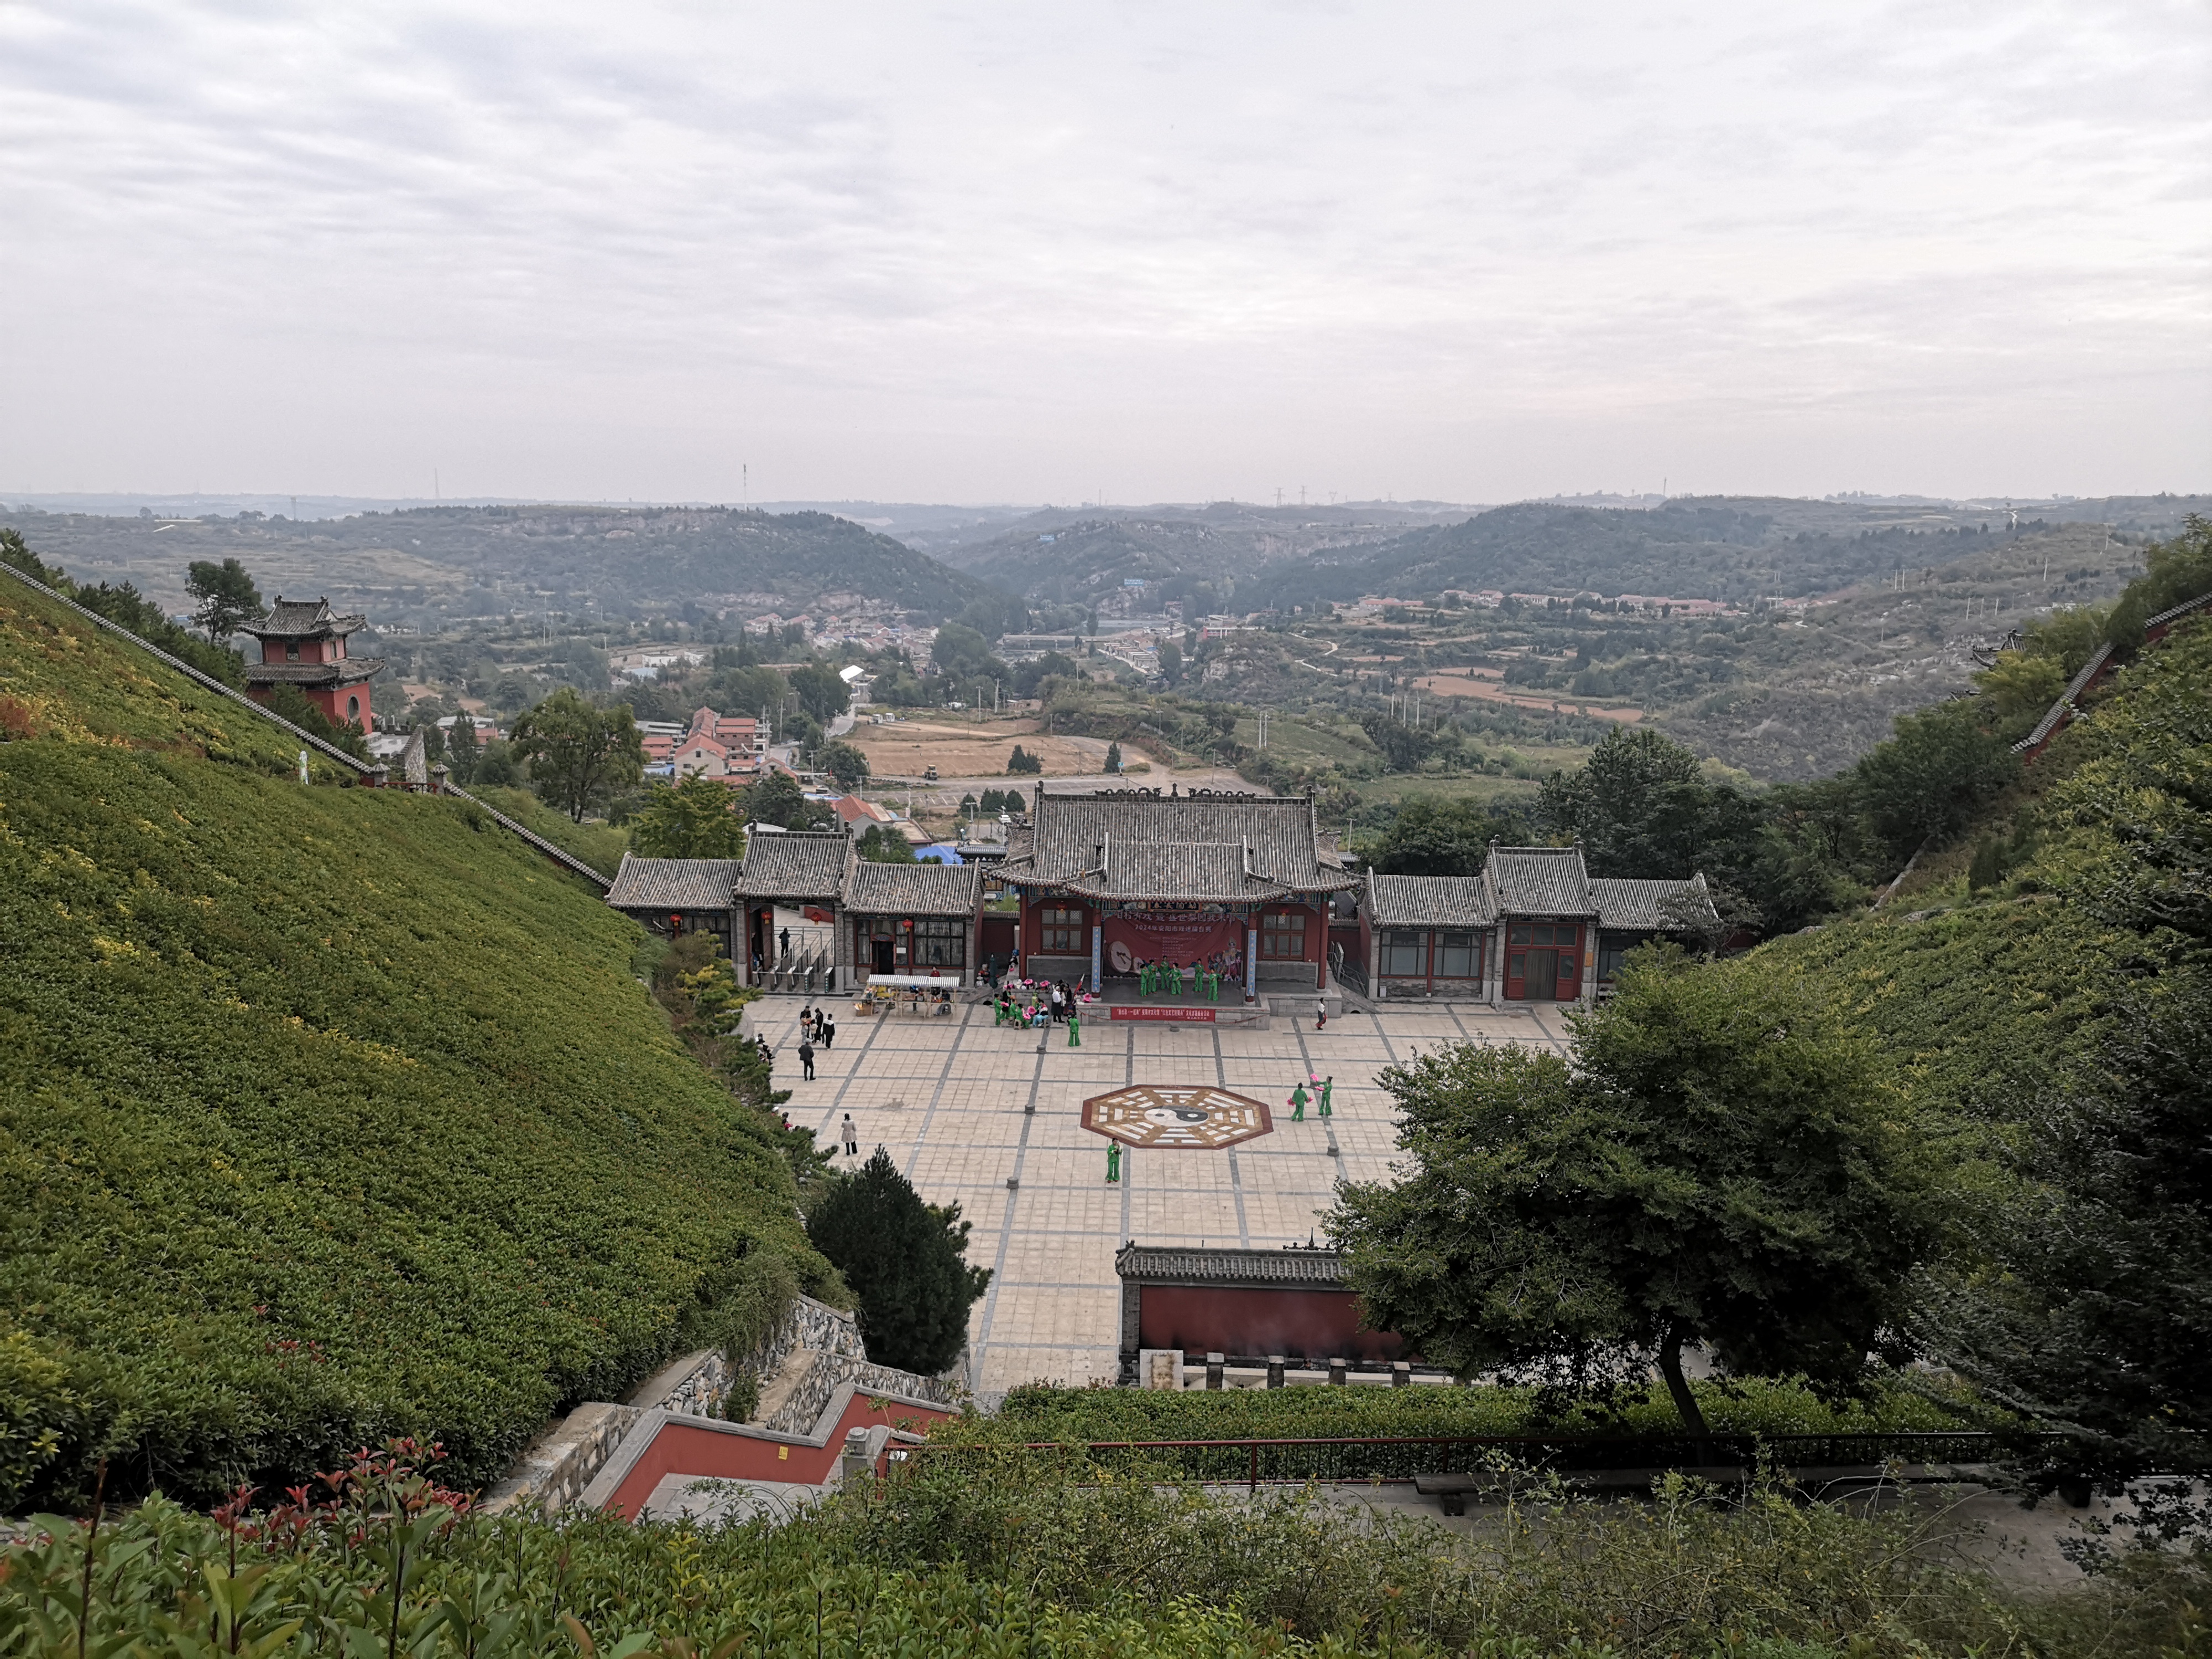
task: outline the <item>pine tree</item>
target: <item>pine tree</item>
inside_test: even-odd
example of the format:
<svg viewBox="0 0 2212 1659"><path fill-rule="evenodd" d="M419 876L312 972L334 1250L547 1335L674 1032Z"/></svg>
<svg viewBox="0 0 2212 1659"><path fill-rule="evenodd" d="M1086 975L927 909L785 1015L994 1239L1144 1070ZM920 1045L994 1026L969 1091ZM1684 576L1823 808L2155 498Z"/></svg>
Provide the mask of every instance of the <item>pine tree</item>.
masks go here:
<svg viewBox="0 0 2212 1659"><path fill-rule="evenodd" d="M939 1374L957 1360L964 1343L970 1305L986 1291L991 1270L967 1266L964 1250L972 1224L961 1220L959 1205L927 1205L880 1147L859 1172L838 1183L816 1207L806 1225L811 1243L837 1267L855 1295L869 1359L922 1375Z"/></svg>
<svg viewBox="0 0 2212 1659"><path fill-rule="evenodd" d="M1105 761L1105 771L1110 775L1116 775L1121 772L1123 765L1122 757L1118 742L1109 742Z"/></svg>

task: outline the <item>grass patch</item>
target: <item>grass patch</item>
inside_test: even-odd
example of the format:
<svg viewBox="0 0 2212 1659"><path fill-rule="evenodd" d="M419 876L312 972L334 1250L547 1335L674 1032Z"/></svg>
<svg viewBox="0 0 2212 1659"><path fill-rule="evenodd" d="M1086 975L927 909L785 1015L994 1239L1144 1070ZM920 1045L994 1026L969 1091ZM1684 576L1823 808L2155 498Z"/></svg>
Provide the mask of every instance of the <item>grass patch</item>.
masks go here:
<svg viewBox="0 0 2212 1659"><path fill-rule="evenodd" d="M106 636L79 638L46 601L7 593L0 611L0 689L31 712L27 735L0 744L0 1513L28 1501L81 1502L103 1456L112 1496L160 1486L204 1500L239 1480L289 1481L392 1431L443 1438L465 1481L493 1477L550 1414L581 1398L611 1398L682 1348L722 1340L758 1267L781 1256L811 1285L834 1283L793 1217L793 1184L767 1114L743 1106L691 1061L630 970L639 930L459 799L299 784L284 736Z"/></svg>
<svg viewBox="0 0 2212 1659"><path fill-rule="evenodd" d="M528 790L499 786L470 791L488 805L611 879L617 873L623 854L629 848L629 830L592 819L579 823Z"/></svg>

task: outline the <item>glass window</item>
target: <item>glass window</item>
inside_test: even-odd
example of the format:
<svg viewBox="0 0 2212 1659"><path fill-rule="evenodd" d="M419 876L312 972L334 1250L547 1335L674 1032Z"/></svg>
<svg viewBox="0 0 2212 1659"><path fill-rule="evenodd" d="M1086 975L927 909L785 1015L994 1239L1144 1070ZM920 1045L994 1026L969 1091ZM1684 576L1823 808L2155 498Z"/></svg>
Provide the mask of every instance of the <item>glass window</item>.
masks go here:
<svg viewBox="0 0 2212 1659"><path fill-rule="evenodd" d="M1306 918L1303 913L1268 914L1262 918L1261 953L1263 958L1303 959L1304 954L1304 931Z"/></svg>
<svg viewBox="0 0 2212 1659"><path fill-rule="evenodd" d="M919 966L958 968L965 966L965 927L958 919L930 918L919 921L915 924L914 961Z"/></svg>
<svg viewBox="0 0 2212 1659"><path fill-rule="evenodd" d="M1083 935L1084 911L1079 908L1047 907L1042 911L1042 925L1041 951L1047 954L1071 955L1086 952L1089 944Z"/></svg>
<svg viewBox="0 0 2212 1659"><path fill-rule="evenodd" d="M1532 944L1540 947L1549 946L1553 944L1554 929L1548 926L1541 926L1533 928Z"/></svg>
<svg viewBox="0 0 2212 1659"><path fill-rule="evenodd" d="M1480 955L1474 933L1462 932L1445 932L1439 936L1436 970L1437 977L1467 979L1478 977L1480 969Z"/></svg>
<svg viewBox="0 0 2212 1659"><path fill-rule="evenodd" d="M1385 933L1382 942L1381 971L1383 975L1393 977L1425 977L1424 950L1426 936L1423 933L1409 930L1392 930Z"/></svg>
<svg viewBox="0 0 2212 1659"><path fill-rule="evenodd" d="M1509 957L1508 976L1512 979L1518 980L1525 976L1525 956L1520 952L1514 952Z"/></svg>
<svg viewBox="0 0 2212 1659"><path fill-rule="evenodd" d="M1619 941L1607 941L1601 944L1597 957L1597 978L1601 981L1610 982L1618 977L1629 946Z"/></svg>
<svg viewBox="0 0 2212 1659"><path fill-rule="evenodd" d="M1510 931L1510 943L1515 945L1528 945L1530 942L1531 928L1526 925L1516 925Z"/></svg>

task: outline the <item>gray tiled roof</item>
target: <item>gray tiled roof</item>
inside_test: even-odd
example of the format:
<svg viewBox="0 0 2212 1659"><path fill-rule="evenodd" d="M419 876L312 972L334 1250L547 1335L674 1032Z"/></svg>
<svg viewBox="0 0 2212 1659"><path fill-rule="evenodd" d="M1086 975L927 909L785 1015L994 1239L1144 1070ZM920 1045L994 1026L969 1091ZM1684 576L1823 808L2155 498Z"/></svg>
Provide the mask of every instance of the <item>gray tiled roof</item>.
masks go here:
<svg viewBox="0 0 2212 1659"><path fill-rule="evenodd" d="M1059 794L1039 788L1026 844L1012 848L1002 873L1011 881L1058 888L1077 884L1086 896L1103 898L1212 898L1245 900L1343 890L1356 885L1354 879L1320 854L1310 799L1206 792L1184 795L1135 789Z"/></svg>
<svg viewBox="0 0 2212 1659"><path fill-rule="evenodd" d="M912 865L856 860L847 879L843 900L845 908L857 915L964 916L975 914L981 898L981 867L975 866L950 866L934 862Z"/></svg>
<svg viewBox="0 0 2212 1659"><path fill-rule="evenodd" d="M2170 623L2196 610L2212 605L2212 592L2208 592L2148 617L2145 623L2146 629Z"/></svg>
<svg viewBox="0 0 2212 1659"><path fill-rule="evenodd" d="M1492 924L1496 919L1487 885L1483 878L1377 874L1369 878L1370 915L1376 927L1480 927Z"/></svg>
<svg viewBox="0 0 2212 1659"><path fill-rule="evenodd" d="M1109 848L1107 869L1076 877L1065 884L1066 891L1088 898L1111 898L1132 896L1170 896L1194 902L1259 902L1279 895L1283 887L1246 873L1243 845L1215 842L1150 845L1115 842Z"/></svg>
<svg viewBox="0 0 2212 1659"><path fill-rule="evenodd" d="M853 839L843 832L793 831L781 834L752 834L737 883L740 891L750 898L836 900L842 894L848 866L853 857Z"/></svg>
<svg viewBox="0 0 2212 1659"><path fill-rule="evenodd" d="M1497 915L1594 915L1585 863L1579 848L1493 848L1486 865L1485 878L1490 887L1492 903Z"/></svg>
<svg viewBox="0 0 2212 1659"><path fill-rule="evenodd" d="M366 617L360 615L338 616L331 612L325 598L313 602L284 600L280 595L275 601L265 620L245 630L261 637L310 637L329 633L347 634L364 627Z"/></svg>
<svg viewBox="0 0 2212 1659"><path fill-rule="evenodd" d="M1272 1285L1291 1284L1341 1286L1346 1276L1340 1254L1332 1249L1261 1249L1143 1246L1131 1242L1116 1253L1115 1268L1121 1280L1159 1284L1210 1284Z"/></svg>
<svg viewBox="0 0 2212 1659"><path fill-rule="evenodd" d="M295 685L343 684L368 680L383 670L386 659L373 658L348 658L331 663L258 663L245 665L245 674L249 684L290 684Z"/></svg>
<svg viewBox="0 0 2212 1659"><path fill-rule="evenodd" d="M605 903L619 909L663 912L678 910L728 909L735 903L732 892L740 867L735 860L651 859L624 854L613 884L605 896Z"/></svg>
<svg viewBox="0 0 2212 1659"><path fill-rule="evenodd" d="M1686 880L1597 878L1590 882L1591 897L1596 907L1601 928L1663 931L1680 925L1668 917L1662 908L1679 895L1690 895L1706 914L1717 919L1702 873Z"/></svg>

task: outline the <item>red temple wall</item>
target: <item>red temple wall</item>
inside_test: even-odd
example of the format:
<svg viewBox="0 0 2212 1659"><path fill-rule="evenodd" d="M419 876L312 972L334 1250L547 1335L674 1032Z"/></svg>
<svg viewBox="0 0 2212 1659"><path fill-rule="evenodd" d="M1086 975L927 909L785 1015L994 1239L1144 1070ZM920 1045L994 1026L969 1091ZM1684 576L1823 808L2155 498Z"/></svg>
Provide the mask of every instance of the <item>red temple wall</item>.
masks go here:
<svg viewBox="0 0 2212 1659"><path fill-rule="evenodd" d="M1404 1340L1395 1333L1361 1330L1357 1295L1348 1291L1146 1285L1139 1288L1139 1346L1249 1356L1271 1354L1387 1361L1406 1357Z"/></svg>

